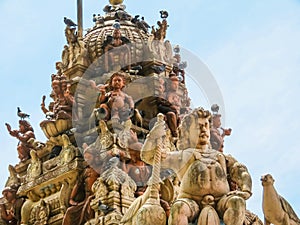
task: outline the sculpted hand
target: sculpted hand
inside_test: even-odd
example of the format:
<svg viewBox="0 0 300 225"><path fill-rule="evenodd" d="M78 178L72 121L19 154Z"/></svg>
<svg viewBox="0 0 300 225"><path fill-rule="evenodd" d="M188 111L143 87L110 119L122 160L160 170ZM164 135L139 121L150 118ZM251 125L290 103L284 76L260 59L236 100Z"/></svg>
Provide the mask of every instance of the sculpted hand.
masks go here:
<svg viewBox="0 0 300 225"><path fill-rule="evenodd" d="M11 126L7 123L5 123L5 124L7 128L8 132L11 132Z"/></svg>

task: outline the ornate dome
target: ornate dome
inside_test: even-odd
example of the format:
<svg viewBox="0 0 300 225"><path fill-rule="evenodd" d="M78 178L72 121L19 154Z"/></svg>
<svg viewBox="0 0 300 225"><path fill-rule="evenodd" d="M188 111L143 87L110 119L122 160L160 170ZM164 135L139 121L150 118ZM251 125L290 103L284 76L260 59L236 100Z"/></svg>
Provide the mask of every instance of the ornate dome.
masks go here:
<svg viewBox="0 0 300 225"><path fill-rule="evenodd" d="M138 16L132 16L125 11L125 5L106 5L103 10L106 14L103 16L93 14L93 21L95 22L95 26L93 28L89 29L84 39L88 52L88 53L92 63L101 56L104 52L104 46L108 38L113 36L113 32L116 28L120 30L121 36L122 38L127 39L127 43L132 43L131 49L132 53L136 58L132 60L137 62L141 59L145 45L150 35L148 31L149 26L145 23L144 18L139 19Z"/></svg>

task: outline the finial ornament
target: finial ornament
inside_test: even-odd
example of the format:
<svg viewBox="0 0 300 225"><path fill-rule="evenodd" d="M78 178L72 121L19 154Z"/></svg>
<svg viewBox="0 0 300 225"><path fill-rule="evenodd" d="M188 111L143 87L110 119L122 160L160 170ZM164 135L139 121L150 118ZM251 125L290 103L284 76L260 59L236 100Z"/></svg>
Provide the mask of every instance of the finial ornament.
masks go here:
<svg viewBox="0 0 300 225"><path fill-rule="evenodd" d="M117 5L122 4L124 0L109 0L110 4L113 5Z"/></svg>

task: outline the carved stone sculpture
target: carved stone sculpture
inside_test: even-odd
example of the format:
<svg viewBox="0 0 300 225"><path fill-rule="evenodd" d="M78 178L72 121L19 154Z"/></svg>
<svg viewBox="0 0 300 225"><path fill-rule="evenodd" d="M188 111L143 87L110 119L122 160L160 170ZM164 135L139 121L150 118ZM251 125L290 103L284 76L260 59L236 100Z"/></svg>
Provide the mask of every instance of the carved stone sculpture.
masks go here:
<svg viewBox="0 0 300 225"><path fill-rule="evenodd" d="M262 184L263 188L263 210L265 222L264 224L267 225L273 224L276 225L298 225L300 224L300 220L290 205L283 197L278 194L273 185L274 181L273 177L269 174L268 174L261 177Z"/></svg>
<svg viewBox="0 0 300 225"><path fill-rule="evenodd" d="M53 109L52 120L46 120L41 122L40 125L43 130L45 134L48 138L57 136L67 130L71 128L72 124L71 119L72 121L72 107L74 103L74 98L70 90L70 85L67 79L64 75L58 76L60 75L52 75L52 87L55 101L54 102Z"/></svg>
<svg viewBox="0 0 300 225"><path fill-rule="evenodd" d="M90 203L93 197L92 186L95 181L99 175L91 166L87 166L82 176L80 176L75 185L71 193L69 202L70 206L67 210L64 216L63 223L61 224L66 225L79 224L83 224L94 217L94 211L90 208ZM94 158L92 154L88 151L84 151L84 156L85 160L92 164L93 164ZM79 198L82 193L84 196L83 200Z"/></svg>
<svg viewBox="0 0 300 225"><path fill-rule="evenodd" d="M30 150L32 147L28 141L31 138L35 138L34 132L33 129L28 121L24 120L19 120L19 130L12 130L10 125L6 123L7 124L5 124L10 135L17 138L20 141L17 147L18 155L18 156L21 161L25 161L30 158Z"/></svg>
<svg viewBox="0 0 300 225"><path fill-rule="evenodd" d="M179 136L178 145L184 148L174 152L167 153L162 160L162 168L170 168L176 171L181 183L178 199L172 204L168 225L182 225L197 221L201 209L207 206L213 206L213 208L223 220L225 224L231 224L242 225L245 218L245 200L251 196L251 183L246 181L252 180L243 178L238 190L230 191L229 181L227 179L227 169L226 158L224 154L209 148L209 123L210 113L200 108L194 110L183 119L190 121L184 124L190 126L181 126L180 135L185 134L189 135ZM143 160L148 163L153 163L154 157L153 153L157 145L153 140L165 134L165 126L158 126L151 130L151 134L146 139L141 155ZM206 177L205 182L201 182L200 177ZM247 174L248 178L251 175Z"/></svg>
<svg viewBox="0 0 300 225"><path fill-rule="evenodd" d="M37 176L41 175L42 171L42 161L39 159L35 150L31 150L30 152L31 158L31 162L28 167L27 169L26 182L28 182L34 180Z"/></svg>
<svg viewBox="0 0 300 225"><path fill-rule="evenodd" d="M110 71L117 71L124 67L125 67L130 70L131 60L131 54L130 49L128 45L131 42L127 38L122 36L119 28L115 28L113 31L112 36L108 35L103 45L103 49L105 54L104 63L105 69L107 72Z"/></svg>
<svg viewBox="0 0 300 225"><path fill-rule="evenodd" d="M96 181L93 186L92 190L93 190L95 194L95 198L91 204L96 213L96 220L91 224L119 224L123 214L125 213L134 199L134 194L136 187L135 182L123 171L119 167L119 158L114 157L109 160L106 169ZM104 209L108 207L114 210L108 211ZM101 207L101 205L106 205L107 207Z"/></svg>
<svg viewBox="0 0 300 225"><path fill-rule="evenodd" d="M16 193L17 193L17 187L13 186L11 187L6 187L2 192L3 195L7 202L7 204L1 203L0 205L1 215L2 221L3 219L6 223L7 224L15 225L19 225L21 221L21 208L23 204L24 200L23 199L18 197Z"/></svg>
<svg viewBox="0 0 300 225"><path fill-rule="evenodd" d="M223 152L224 144L224 138L225 136L229 136L231 133L231 129L225 129L221 127L221 115L219 114L214 114L212 117L212 125L210 133L211 137L210 138L210 142L212 146L212 148L221 152ZM221 128L222 132L220 130Z"/></svg>
<svg viewBox="0 0 300 225"><path fill-rule="evenodd" d="M106 93L105 86L99 86L100 95L99 100L101 104L99 110L98 108L100 118L107 120L110 119L119 121L123 121L128 120L132 113L134 108L134 103L132 97L128 95L121 90L125 87L125 75L121 73L117 72L112 75L110 79L109 85L110 91Z"/></svg>

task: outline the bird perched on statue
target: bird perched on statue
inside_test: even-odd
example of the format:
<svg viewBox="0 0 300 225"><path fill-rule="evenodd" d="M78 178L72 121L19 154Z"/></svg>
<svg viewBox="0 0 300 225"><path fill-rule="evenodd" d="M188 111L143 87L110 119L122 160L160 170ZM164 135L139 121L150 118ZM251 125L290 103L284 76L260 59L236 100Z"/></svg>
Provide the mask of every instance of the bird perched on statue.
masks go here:
<svg viewBox="0 0 300 225"><path fill-rule="evenodd" d="M117 10L119 11L116 11L115 15L116 19L123 20L123 21L126 20L131 20L131 16L126 12L122 10Z"/></svg>
<svg viewBox="0 0 300 225"><path fill-rule="evenodd" d="M136 21L136 24L139 29L141 29L146 33L148 33L148 29L151 27L144 21L144 17L140 18L143 19L141 21L139 20Z"/></svg>
<svg viewBox="0 0 300 225"><path fill-rule="evenodd" d="M144 19L144 17L141 17L141 23L143 23L146 28L150 28L150 26Z"/></svg>
<svg viewBox="0 0 300 225"><path fill-rule="evenodd" d="M25 113L21 111L20 107L17 107L17 114L23 121L25 118L29 118L30 116L30 115Z"/></svg>
<svg viewBox="0 0 300 225"><path fill-rule="evenodd" d="M162 10L160 11L161 17L162 19L166 19L168 16L168 12L164 10Z"/></svg>
<svg viewBox="0 0 300 225"><path fill-rule="evenodd" d="M104 215L106 215L111 212L115 210L115 208L113 208L107 205L103 204L101 200L99 200L98 204L98 208L100 211L104 213Z"/></svg>
<svg viewBox="0 0 300 225"><path fill-rule="evenodd" d="M151 66L151 69L153 69L155 73L159 74L165 71L166 70L166 66L164 63L163 65L157 66L155 65Z"/></svg>
<svg viewBox="0 0 300 225"><path fill-rule="evenodd" d="M211 109L213 113L214 114L218 114L219 108L220 107L216 104L213 104L211 107Z"/></svg>
<svg viewBox="0 0 300 225"><path fill-rule="evenodd" d="M112 6L108 5L106 5L103 9L104 12L107 13L111 12L112 10Z"/></svg>
<svg viewBox="0 0 300 225"><path fill-rule="evenodd" d="M113 27L116 29L120 29L120 21L119 20L115 20L114 24L113 22Z"/></svg>
<svg viewBox="0 0 300 225"><path fill-rule="evenodd" d="M138 19L140 15L136 15L135 17L131 19L131 22L135 24L136 24L137 20L138 21L140 20Z"/></svg>
<svg viewBox="0 0 300 225"><path fill-rule="evenodd" d="M67 26L72 27L74 27L78 25L76 24L72 21L73 20L66 18L68 17L64 17L64 22Z"/></svg>

